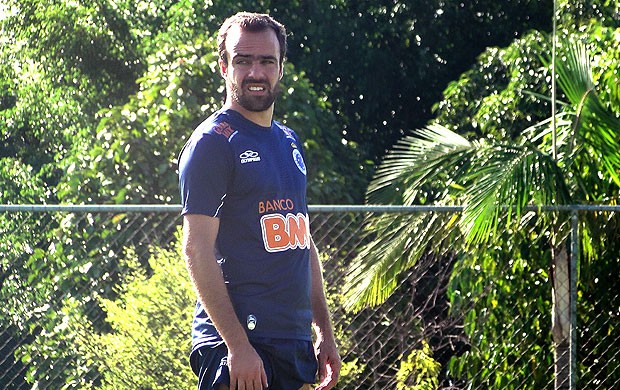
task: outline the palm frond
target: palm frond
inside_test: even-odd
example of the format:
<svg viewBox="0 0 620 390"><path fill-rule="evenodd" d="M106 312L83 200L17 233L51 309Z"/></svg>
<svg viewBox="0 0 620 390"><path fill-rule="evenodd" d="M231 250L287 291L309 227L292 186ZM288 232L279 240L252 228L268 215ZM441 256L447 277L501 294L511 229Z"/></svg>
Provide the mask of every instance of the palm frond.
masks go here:
<svg viewBox="0 0 620 390"><path fill-rule="evenodd" d="M369 203L399 203L407 205L413 204L423 184L427 183L434 178L440 177L440 173L445 171L445 167L454 165L452 161L463 159L463 153L471 149L471 144L463 137L442 126L435 124L418 131L398 142L394 148L386 157L376 172L375 178L369 185L367 199Z"/></svg>
<svg viewBox="0 0 620 390"><path fill-rule="evenodd" d="M563 177L563 173L551 156L529 145L516 145L490 144L485 147L479 148L476 158L472 165L468 180L472 185L467 195L461 226L468 243L476 245L487 242L497 236L499 226L507 226L513 221L518 222L524 214L526 206L533 203L542 205L565 204L571 200Z"/></svg>
<svg viewBox="0 0 620 390"><path fill-rule="evenodd" d="M374 239L365 245L350 266L345 289L348 293L345 298L345 307L351 310L358 310L367 305L376 305L383 302L398 286L398 277L405 270L413 266L427 249L442 242L447 235L452 234L450 227L455 225L452 216L430 213L419 215L411 214L395 215L382 215L370 219L366 224ZM440 125L431 125L400 141L388 155L377 171L375 178L369 187L368 201L372 203L398 203L409 205L414 203L423 186L443 178L457 182L462 173L467 170L474 145L459 135Z"/></svg>
<svg viewBox="0 0 620 390"><path fill-rule="evenodd" d="M563 60L557 61L556 66L558 77L558 85L568 98L572 105L576 106L580 104L584 97L594 90L595 86L592 76L591 62L587 51L584 45L580 43L571 44L565 42L564 45L567 49Z"/></svg>
<svg viewBox="0 0 620 390"><path fill-rule="evenodd" d="M581 146L580 151L591 154L593 159L600 161L605 171L614 182L620 186L620 137L618 136L620 128L620 120L600 98L597 93L591 66L592 62L584 44L577 42L575 43L565 43L566 51L562 61L558 61L557 66L558 82L559 86L571 103L573 118L570 130L575 143Z"/></svg>
<svg viewBox="0 0 620 390"><path fill-rule="evenodd" d="M367 306L375 306L384 302L398 287L399 277L402 272L414 266L426 249L437 247L442 243L449 232L445 227L451 217L445 214L425 213L420 215L413 214L391 215L382 215L372 218L369 225L375 239L365 246L349 267L344 289L347 293L345 297L344 306L347 310L358 311Z"/></svg>

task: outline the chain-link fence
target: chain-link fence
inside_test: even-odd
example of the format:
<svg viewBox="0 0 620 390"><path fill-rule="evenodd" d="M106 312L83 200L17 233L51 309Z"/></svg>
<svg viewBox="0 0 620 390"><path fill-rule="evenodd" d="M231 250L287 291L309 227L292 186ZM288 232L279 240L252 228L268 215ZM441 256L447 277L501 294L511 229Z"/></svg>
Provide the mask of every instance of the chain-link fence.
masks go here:
<svg viewBox="0 0 620 390"><path fill-rule="evenodd" d="M547 253L544 242L548 237L533 237L534 233L520 234L529 240L506 241L488 249L488 257L472 259L456 250L424 254L415 265L399 275L397 289L384 304L356 312L343 309L344 286L349 267L361 248L374 238L367 218L378 213L393 215L405 213L459 213L459 208L415 208L347 206L315 206L310 209L313 235L324 264L328 297L344 364L339 389L544 389L563 388L606 389L620 388L620 266L618 242L602 242L619 228L617 208L565 208L565 217L572 230L565 253L574 267L566 289L558 288L559 271L551 266L551 258L563 253ZM179 208L174 206L0 206L0 389L68 388L99 388L110 382L110 374L127 363L141 370L139 362L153 356L187 365L188 322L163 318L166 333L184 339L174 341L185 348L180 356L168 357L168 348L148 339L146 347L132 336L123 343L137 344L142 357L122 363L118 338L102 343L96 335L113 334L119 329L109 321L114 312L102 301L120 301L125 314L136 311L122 286L138 279L143 287L159 272L149 260L159 251L178 253ZM154 375L145 371L109 388L178 388L165 385L165 374L151 362L145 370L156 371L164 385L137 385L138 376ZM554 342L553 316L567 316L571 325L569 345ZM581 222L588 218L600 218L602 235L575 239ZM557 363L567 352L569 379L557 382ZM175 303L167 299L154 313L168 313ZM148 289L149 302L158 302L159 293ZM191 304L178 309L191 317ZM569 314L557 311L559 305L572 308ZM142 276L125 277L142 268ZM558 290L568 291L569 296L558 296ZM167 287L162 278L154 286ZM149 317L143 328L154 326ZM192 379L183 388L195 388Z"/></svg>

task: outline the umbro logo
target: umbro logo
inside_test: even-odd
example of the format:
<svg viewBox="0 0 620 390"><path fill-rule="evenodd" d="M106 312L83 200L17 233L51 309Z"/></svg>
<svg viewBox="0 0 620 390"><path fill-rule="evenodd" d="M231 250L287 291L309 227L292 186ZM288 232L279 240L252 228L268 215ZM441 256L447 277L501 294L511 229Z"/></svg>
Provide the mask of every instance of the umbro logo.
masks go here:
<svg viewBox="0 0 620 390"><path fill-rule="evenodd" d="M241 164L244 164L254 162L259 162L261 159L257 151L247 150L246 151L240 154L239 156Z"/></svg>

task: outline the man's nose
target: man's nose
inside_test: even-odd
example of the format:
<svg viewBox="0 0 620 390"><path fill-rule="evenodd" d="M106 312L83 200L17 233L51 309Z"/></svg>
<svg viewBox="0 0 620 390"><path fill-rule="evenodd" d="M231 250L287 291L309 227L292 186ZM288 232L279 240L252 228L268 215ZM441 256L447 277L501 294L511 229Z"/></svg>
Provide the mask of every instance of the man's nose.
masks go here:
<svg viewBox="0 0 620 390"><path fill-rule="evenodd" d="M258 61L253 61L249 69L248 76L252 76L255 77L259 76L262 74L262 70L261 63Z"/></svg>

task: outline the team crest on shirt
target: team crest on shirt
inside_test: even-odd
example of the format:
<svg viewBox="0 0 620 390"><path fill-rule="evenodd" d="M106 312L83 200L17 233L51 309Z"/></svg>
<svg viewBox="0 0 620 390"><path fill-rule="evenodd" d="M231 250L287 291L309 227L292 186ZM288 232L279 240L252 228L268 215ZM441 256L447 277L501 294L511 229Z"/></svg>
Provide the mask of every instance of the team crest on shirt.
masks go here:
<svg viewBox="0 0 620 390"><path fill-rule="evenodd" d="M293 154L292 152L293 159L296 165L301 172L306 176L307 172L305 164L302 156L299 150L297 149L293 149Z"/></svg>

